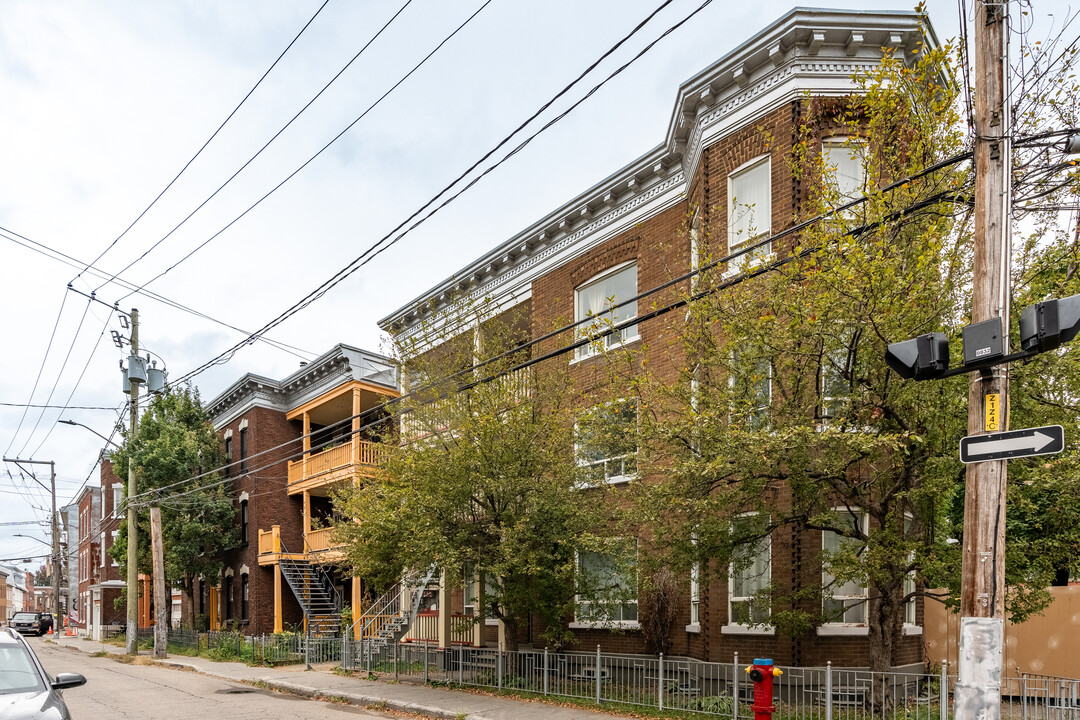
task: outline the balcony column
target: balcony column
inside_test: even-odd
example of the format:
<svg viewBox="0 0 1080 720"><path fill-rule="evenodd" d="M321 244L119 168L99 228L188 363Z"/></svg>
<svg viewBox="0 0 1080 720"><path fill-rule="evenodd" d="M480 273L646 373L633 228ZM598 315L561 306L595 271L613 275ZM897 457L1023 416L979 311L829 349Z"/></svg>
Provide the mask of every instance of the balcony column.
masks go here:
<svg viewBox="0 0 1080 720"><path fill-rule="evenodd" d="M447 648L451 646L451 623L450 600L450 585L447 570L441 570L439 581L439 593L437 627L438 648Z"/></svg>
<svg viewBox="0 0 1080 720"><path fill-rule="evenodd" d="M351 450L351 462L354 464L358 463L360 458L359 451L360 443L359 432L363 424L359 416L361 409L361 400L360 391L357 387L352 389L352 412L351 429L352 431L350 440Z"/></svg>
<svg viewBox="0 0 1080 720"><path fill-rule="evenodd" d="M308 534L311 529L311 518L310 491L306 490L303 493L303 552L307 553L311 551L308 545Z"/></svg>
<svg viewBox="0 0 1080 720"><path fill-rule="evenodd" d="M274 634L283 632L282 586L282 577L280 563L281 544L280 537L280 525L272 525L272 549L276 556L276 561L273 566L274 578L273 584L274 602Z"/></svg>
<svg viewBox="0 0 1080 720"><path fill-rule="evenodd" d="M363 615L364 608L362 606L362 584L360 576L352 577L351 599L352 617L354 625L354 640L360 640L361 634L361 628L358 621Z"/></svg>
<svg viewBox="0 0 1080 720"><path fill-rule="evenodd" d="M311 448L311 427L310 416L308 412L304 412L302 418L302 432L303 436L302 443L302 448L303 452L302 459L302 478L307 478L307 464L308 458Z"/></svg>

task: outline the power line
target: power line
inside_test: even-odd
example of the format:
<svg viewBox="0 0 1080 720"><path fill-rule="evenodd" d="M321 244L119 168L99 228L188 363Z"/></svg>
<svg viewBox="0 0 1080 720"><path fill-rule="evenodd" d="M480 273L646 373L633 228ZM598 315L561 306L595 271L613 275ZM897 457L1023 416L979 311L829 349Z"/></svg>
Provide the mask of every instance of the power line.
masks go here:
<svg viewBox="0 0 1080 720"><path fill-rule="evenodd" d="M53 344L59 324L66 302L67 294L64 293L62 300L47 346L46 350L36 376L30 395L19 422L3 455L9 454L12 447L18 436L36 392Z"/></svg>
<svg viewBox="0 0 1080 720"><path fill-rule="evenodd" d="M454 392L462 392L575 350L623 329L664 315L687 306L691 302L757 277L821 250L824 246L814 246L738 274L712 287L620 323L489 376L459 386ZM723 257L612 306L611 310L633 303L730 262L769 244L866 202L865 196L801 222L761 239ZM543 336L526 342L493 357L440 379L441 384L478 370L587 323L595 323L595 318L585 318L552 331ZM331 424L317 431L292 439L243 459L244 462L280 450L315 434L382 411L410 397L435 388L430 384ZM894 220L943 202L966 202L966 196L956 190L947 190L890 214L884 220L847 231L846 236L859 236L874 229L883 222ZM955 164L969 160L972 153L966 152L936 164L881 189L881 193L890 191ZM196 475L183 481L139 493L128 499L132 501L215 474L238 465L238 460ZM180 493L137 503L159 502L231 482L232 476ZM249 471L248 475L305 454L301 451L292 453ZM393 419L395 415L386 415L348 434L352 435Z"/></svg>
<svg viewBox="0 0 1080 720"><path fill-rule="evenodd" d="M0 406L5 407L39 408L52 409L87 410L103 411L101 410L115 410L115 407L105 406L90 406L58 405L31 404L23 403L16 403L0 402Z"/></svg>
<svg viewBox="0 0 1080 720"><path fill-rule="evenodd" d="M157 202L166 193L240 109L307 29L326 6L330 0L325 0L322 4L286 47L218 127L159 194L142 211L117 238L112 241L91 263L87 263L71 282L80 278L85 271L102 259L105 254L110 251ZM117 276L115 275L107 283L112 281Z"/></svg>
<svg viewBox="0 0 1080 720"><path fill-rule="evenodd" d="M87 315L91 303L88 301L85 306L74 336L62 363L55 382L54 382L46 400L44 404L49 404L55 392L76 344ZM36 431L45 413L45 409L42 409L34 426L19 452L16 454L23 455L33 435Z"/></svg>
<svg viewBox="0 0 1080 720"><path fill-rule="evenodd" d="M0 237L35 252L72 267L79 267L85 264L81 261L9 229L0 226ZM140 294L147 298L245 335L249 332L152 291L143 290ZM268 338L260 336L257 340L302 359L309 359L315 357L316 353ZM110 304L97 299L94 293L87 294L69 285L69 290L118 310L117 304ZM120 278L114 278L113 282L127 289L135 288L135 284ZM107 277L107 273L91 265L89 269L99 278Z"/></svg>
<svg viewBox="0 0 1080 720"><path fill-rule="evenodd" d="M347 265L298 302L254 333L253 338L268 331L308 306L365 264L368 260L381 252L379 248L408 223L434 204L463 178L526 126L556 99L564 94L575 85L594 67L648 22L655 12L636 27L613 48L607 51L583 73L504 139L478 161L434 196L396 227ZM655 44L700 12L712 1L707 0L682 20L670 27L630 60L595 86L582 98L483 173L480 177L485 176L522 149L534 138L561 120L604 85L649 51ZM177 382L189 380L212 366L226 362L252 338L248 339L223 352L181 377ZM474 185L481 178L477 178L437 207L430 213L399 234L390 244L394 244Z"/></svg>
<svg viewBox="0 0 1080 720"><path fill-rule="evenodd" d="M124 273L143 259L174 233L231 183L243 171L253 162L313 104L368 48L410 4L412 0L407 1L328 82L238 169L164 236L155 242L140 255L116 274ZM149 284L171 270L172 266L143 285ZM365 115L384 98L380 99L365 111ZM98 290L110 281L106 281ZM186 260L190 254L180 261Z"/></svg>
<svg viewBox="0 0 1080 720"><path fill-rule="evenodd" d="M481 6L432 50L418 63L363 112L306 161L257 200L239 215L176 262L141 285L129 294L133 294L149 284L159 279L200 250L235 224L298 174L349 131L354 126L421 67L437 52L489 5L492 0L486 0Z"/></svg>

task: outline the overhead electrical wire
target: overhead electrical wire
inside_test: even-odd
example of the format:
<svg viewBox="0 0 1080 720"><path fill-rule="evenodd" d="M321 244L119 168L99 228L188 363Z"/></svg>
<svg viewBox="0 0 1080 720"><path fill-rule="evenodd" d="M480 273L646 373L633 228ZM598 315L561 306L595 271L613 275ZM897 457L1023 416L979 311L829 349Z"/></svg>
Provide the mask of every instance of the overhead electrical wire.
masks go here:
<svg viewBox="0 0 1080 720"><path fill-rule="evenodd" d="M411 221L433 205L473 170L505 144L556 100L571 89L605 58L645 25L659 11L672 0L668 0L612 48L608 50L584 72L563 89L473 165L441 190L401 223L348 264L299 301L254 333L252 337L268 331L320 298L367 262L369 257L373 257L381 252L388 241ZM561 120L604 85L649 51L662 39L688 21L710 4L711 0L706 1L677 23L666 30L628 61L592 88L587 94L484 172L480 177L485 176L522 149L537 136ZM233 346L179 378L176 382L182 382L190 379L213 366L229 360L250 338ZM478 177L442 203L430 213L403 231L385 247L391 246L477 183Z"/></svg>
<svg viewBox="0 0 1080 720"><path fill-rule="evenodd" d="M67 297L67 293L64 293L45 352L40 365L29 397L19 422L4 453L6 456L10 451L16 440L25 420L44 371L47 361L53 345L66 302Z"/></svg>
<svg viewBox="0 0 1080 720"><path fill-rule="evenodd" d="M80 261L55 249L33 240L12 230L0 226L0 237L49 258L75 268L84 264ZM147 298L245 335L250 335L247 331L152 291L144 290L140 294ZM310 359L317 356L317 353L264 337L259 337L258 340L301 359ZM87 294L69 285L68 290L95 300L118 311L118 305L98 300L93 293ZM133 283L116 277L113 282L127 289L136 287ZM106 277L107 273L91 265L89 269L100 278Z"/></svg>
<svg viewBox="0 0 1080 720"><path fill-rule="evenodd" d="M167 268L142 284L135 290L128 293L125 298L139 291L147 285L156 281L184 262L235 224L298 174L328 149L418 70L446 44L462 30L490 4L493 0L486 0L482 5L444 39L410 70L397 81L364 111L302 164L252 204L238 216Z"/></svg>
<svg viewBox="0 0 1080 720"><path fill-rule="evenodd" d="M135 259L116 274L124 273L143 259L172 235L224 189L253 162L313 104L349 68L410 4L412 0L407 1L327 83L239 168L165 235L154 243ZM153 282L159 275L146 283ZM374 104L366 113L372 109Z"/></svg>
<svg viewBox="0 0 1080 720"><path fill-rule="evenodd" d="M777 269L789 263L821 250L822 246L814 246L738 274L714 286L609 327L489 376L459 385L453 392L461 392L575 350L605 336L682 308L692 302ZM760 248L864 203L867 198L863 197L844 204L761 239L723 257L613 305L608 312L641 300L739 258ZM355 419L386 411L386 407L398 404L410 397L434 389L433 384L425 386L338 421L316 431L244 458L243 463L277 451ZM440 379L440 384L471 373L587 323L595 323L595 318L587 318L563 326L493 357ZM206 471L179 482L138 493L130 498L136 506L164 501L155 494L238 466L241 461L235 460L223 466ZM968 194L955 190L947 190L890 214L884 221L891 221L943 202L967 202ZM878 192L887 192L904 186L913 181L972 158L972 152L965 152L936 164L883 188ZM276 459L265 465L248 470L247 475L270 468L285 460L303 456L302 450ZM232 481L232 476L171 496L178 497ZM849 230L845 235L858 236L877 228L880 222ZM394 419L396 415L386 415L348 434L362 431Z"/></svg>
<svg viewBox="0 0 1080 720"><path fill-rule="evenodd" d="M201 154L252 95L261 84L313 22L330 1L324 0L317 10L258 80L218 127L174 177L142 211L117 238L112 241L91 263L87 263L71 282L80 278L85 271L104 257L160 199Z"/></svg>
<svg viewBox="0 0 1080 720"><path fill-rule="evenodd" d="M44 404L49 404L58 386L75 347L85 321L91 303L88 300L83 312L71 343L55 380ZM43 407L28 437L19 451L20 455L25 452L46 411Z"/></svg>

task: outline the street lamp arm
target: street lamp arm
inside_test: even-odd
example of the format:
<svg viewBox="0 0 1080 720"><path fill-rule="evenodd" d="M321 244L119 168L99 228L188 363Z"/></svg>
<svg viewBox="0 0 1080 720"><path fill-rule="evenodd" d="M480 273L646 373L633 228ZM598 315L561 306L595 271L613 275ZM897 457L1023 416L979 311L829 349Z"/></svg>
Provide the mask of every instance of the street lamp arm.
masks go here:
<svg viewBox="0 0 1080 720"><path fill-rule="evenodd" d="M88 426L73 420L58 420L57 423L83 427L96 435L102 439L107 443L118 449L121 447L117 443Z"/></svg>

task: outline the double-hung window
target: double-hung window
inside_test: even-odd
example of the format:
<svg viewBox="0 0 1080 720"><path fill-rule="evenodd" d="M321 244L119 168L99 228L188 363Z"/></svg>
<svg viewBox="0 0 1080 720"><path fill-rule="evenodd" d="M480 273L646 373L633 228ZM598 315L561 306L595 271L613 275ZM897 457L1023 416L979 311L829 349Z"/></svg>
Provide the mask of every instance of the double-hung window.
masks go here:
<svg viewBox="0 0 1080 720"><path fill-rule="evenodd" d="M631 325L602 337L597 337L605 331L637 316L637 301L615 307L637 296L637 265L633 262L615 268L579 286L575 291L575 321L582 323L577 326L577 338L589 338L594 340L578 348L575 357L581 359L598 353L605 349L638 339L638 325Z"/></svg>
<svg viewBox="0 0 1080 720"><path fill-rule="evenodd" d="M770 359L757 349L747 348L733 351L732 370L729 380L736 418L745 421L752 429L767 425L771 405L772 371Z"/></svg>
<svg viewBox="0 0 1080 720"><path fill-rule="evenodd" d="M844 352L838 350L825 353L822 358L820 380L820 416L823 426L843 414L849 402L850 390L850 385L844 376L847 360Z"/></svg>
<svg viewBox="0 0 1080 720"><path fill-rule="evenodd" d="M628 481L637 475L636 455L638 450L637 435L637 403L632 400L619 400L614 402L592 408L580 416L576 428L576 452L578 465L581 469L584 485L596 485L604 482L613 483Z"/></svg>
<svg viewBox="0 0 1080 720"><path fill-rule="evenodd" d="M629 624L638 622L638 610L636 564L636 542L629 538L619 549L610 553L587 551L581 551L578 555L578 573L579 593L576 600L575 621L579 623L596 624Z"/></svg>
<svg viewBox="0 0 1080 720"><path fill-rule="evenodd" d="M830 530L822 531L822 547L825 555L822 570L822 608L826 624L855 625L865 625L867 621L867 588L855 580L840 581L830 570L830 564L834 561L840 562L842 558L850 561L865 545L859 536L866 537L868 530L868 515L864 512L838 509L840 522L850 526L843 534Z"/></svg>
<svg viewBox="0 0 1080 720"><path fill-rule="evenodd" d="M771 583L771 536L766 535L756 540L738 545L729 564L729 625L749 626L766 622L770 616L770 605L766 597ZM732 534L737 538L752 534L756 525L757 515L746 515L735 518L732 527Z"/></svg>
<svg viewBox="0 0 1080 720"><path fill-rule="evenodd" d="M754 160L739 168L728 177L728 249L730 253L760 241L771 234L771 162L768 155ZM734 269L767 259L771 253L771 243L766 243L749 251L731 264Z"/></svg>

